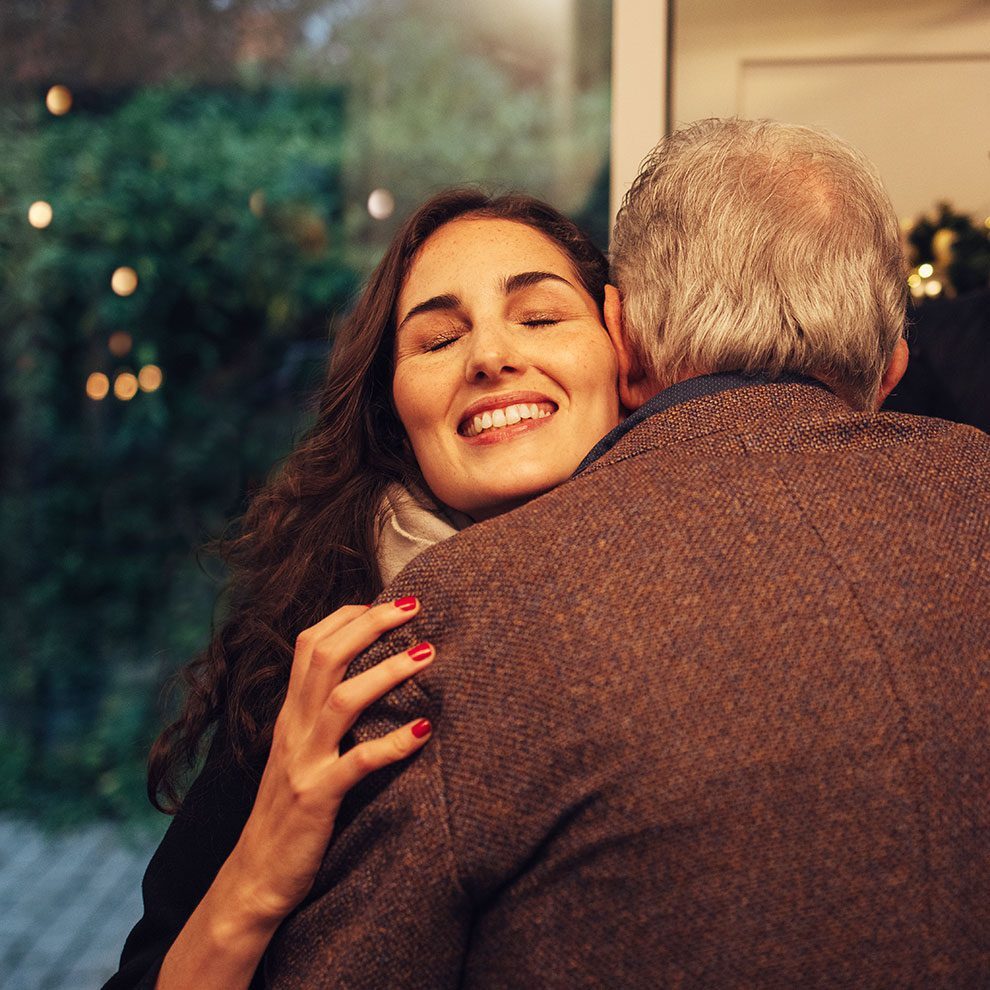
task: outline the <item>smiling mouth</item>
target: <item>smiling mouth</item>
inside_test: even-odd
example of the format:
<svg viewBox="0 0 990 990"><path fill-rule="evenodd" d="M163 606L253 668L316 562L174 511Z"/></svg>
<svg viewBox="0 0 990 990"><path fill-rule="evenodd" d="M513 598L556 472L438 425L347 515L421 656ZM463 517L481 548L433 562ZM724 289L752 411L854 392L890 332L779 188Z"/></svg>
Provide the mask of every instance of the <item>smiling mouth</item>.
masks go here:
<svg viewBox="0 0 990 990"><path fill-rule="evenodd" d="M494 438L508 429L512 435L523 431L552 416L558 408L554 403L547 401L542 402L516 403L493 409L465 418L458 426L458 434L467 439L490 436Z"/></svg>

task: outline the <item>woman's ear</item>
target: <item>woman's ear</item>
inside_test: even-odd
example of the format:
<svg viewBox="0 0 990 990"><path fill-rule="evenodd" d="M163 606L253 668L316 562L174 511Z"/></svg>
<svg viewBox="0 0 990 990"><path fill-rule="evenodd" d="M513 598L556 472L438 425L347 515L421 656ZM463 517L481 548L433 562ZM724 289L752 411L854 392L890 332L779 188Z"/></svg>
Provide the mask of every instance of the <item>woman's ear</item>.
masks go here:
<svg viewBox="0 0 990 990"><path fill-rule="evenodd" d="M608 283L605 287L604 314L605 325L617 358L618 368L618 392L621 403L630 411L634 410L654 395L657 389L652 389L629 345L623 326L621 297L617 288Z"/></svg>

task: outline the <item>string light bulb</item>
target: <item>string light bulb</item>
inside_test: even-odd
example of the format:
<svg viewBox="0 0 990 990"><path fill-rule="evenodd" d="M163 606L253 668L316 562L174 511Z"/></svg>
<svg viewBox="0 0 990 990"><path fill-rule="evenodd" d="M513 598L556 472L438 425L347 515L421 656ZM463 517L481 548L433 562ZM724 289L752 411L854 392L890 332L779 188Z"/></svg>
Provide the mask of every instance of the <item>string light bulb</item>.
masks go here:
<svg viewBox="0 0 990 990"><path fill-rule="evenodd" d="M86 383L86 393L89 398L95 401L103 400L109 392L110 388L109 380L107 375L101 372L93 372L88 377Z"/></svg>
<svg viewBox="0 0 990 990"><path fill-rule="evenodd" d="M110 335L108 342L108 350L116 357L123 357L131 351L133 344L133 339L131 335L125 331L116 331Z"/></svg>
<svg viewBox="0 0 990 990"><path fill-rule="evenodd" d="M138 383L141 390L145 392L154 392L161 386L163 379L163 373L157 365L149 364L141 368L138 375Z"/></svg>
<svg viewBox="0 0 990 990"><path fill-rule="evenodd" d="M137 393L139 387L138 380L134 374L130 372L121 372L116 378L114 382L114 393L117 398L123 401L130 401Z"/></svg>
<svg viewBox="0 0 990 990"><path fill-rule="evenodd" d="M132 295L136 291L138 284L138 277L136 272L133 268L126 266L116 268L111 277L111 288L118 295L124 297Z"/></svg>
<svg viewBox="0 0 990 990"><path fill-rule="evenodd" d="M43 229L49 226L53 218L53 210L49 202L40 200L31 204L28 211L28 221L30 225L37 229Z"/></svg>
<svg viewBox="0 0 990 990"><path fill-rule="evenodd" d="M61 116L67 114L71 108L73 100L72 94L68 87L61 85L54 85L48 90L45 100L46 106L50 113L56 116Z"/></svg>
<svg viewBox="0 0 990 990"><path fill-rule="evenodd" d="M370 193L367 203L367 208L370 215L373 219L380 220L384 220L390 217L394 211L395 205L394 197L389 190L382 188L377 188Z"/></svg>

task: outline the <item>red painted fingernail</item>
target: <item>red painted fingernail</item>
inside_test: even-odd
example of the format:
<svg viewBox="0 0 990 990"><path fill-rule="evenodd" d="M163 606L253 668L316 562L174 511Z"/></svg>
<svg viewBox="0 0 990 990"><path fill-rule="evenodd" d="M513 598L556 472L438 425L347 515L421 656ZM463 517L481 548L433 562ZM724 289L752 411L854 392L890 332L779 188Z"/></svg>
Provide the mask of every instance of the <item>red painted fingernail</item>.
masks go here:
<svg viewBox="0 0 990 990"><path fill-rule="evenodd" d="M423 642L409 649L407 652L410 658L415 661L422 661L428 658L432 655L432 646L427 642Z"/></svg>
<svg viewBox="0 0 990 990"><path fill-rule="evenodd" d="M417 738L423 738L431 732L431 723L426 719L422 719L414 724L411 730L413 735Z"/></svg>
<svg viewBox="0 0 990 990"><path fill-rule="evenodd" d="M393 604L399 609L405 611L410 611L414 610L417 604L417 598L410 596L395 600Z"/></svg>

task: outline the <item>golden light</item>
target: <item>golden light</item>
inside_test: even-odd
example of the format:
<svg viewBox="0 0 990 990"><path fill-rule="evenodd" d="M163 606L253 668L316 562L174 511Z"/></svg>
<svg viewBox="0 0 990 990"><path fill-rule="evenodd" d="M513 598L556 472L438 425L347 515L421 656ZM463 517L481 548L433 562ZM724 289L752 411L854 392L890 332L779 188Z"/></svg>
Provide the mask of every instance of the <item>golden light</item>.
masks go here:
<svg viewBox="0 0 990 990"><path fill-rule="evenodd" d="M115 357L123 357L131 351L133 344L133 340L130 334L125 331L116 331L109 336L108 343L108 348Z"/></svg>
<svg viewBox="0 0 990 990"><path fill-rule="evenodd" d="M265 213L266 199L264 190L258 189L251 193L248 202L250 212L257 217L261 217Z"/></svg>
<svg viewBox="0 0 990 990"><path fill-rule="evenodd" d="M907 281L909 286L913 288L920 286L922 282L921 276L917 273L911 273L908 277Z"/></svg>
<svg viewBox="0 0 990 990"><path fill-rule="evenodd" d="M160 368L152 363L141 368L138 375L138 383L141 390L148 392L152 392L156 390L161 386L163 379L163 374Z"/></svg>
<svg viewBox="0 0 990 990"><path fill-rule="evenodd" d="M46 107L53 115L60 116L68 113L72 105L73 99L71 91L65 85L54 85L48 91L45 99Z"/></svg>
<svg viewBox="0 0 990 990"><path fill-rule="evenodd" d="M134 293L138 285L138 277L136 272L132 267L122 266L115 270L111 278L111 288L118 295L124 297L129 296Z"/></svg>
<svg viewBox="0 0 990 990"><path fill-rule="evenodd" d="M368 211L372 218L378 220L384 220L391 216L394 211L395 205L395 201L391 192L383 188L379 188L372 191L368 197L367 206Z"/></svg>
<svg viewBox="0 0 990 990"><path fill-rule="evenodd" d="M45 201L36 201L29 206L28 215L28 223L37 229L42 229L48 227L53 218L53 210L50 204Z"/></svg>
<svg viewBox="0 0 990 990"><path fill-rule="evenodd" d="M941 228L935 232L932 238L932 250L936 260L942 265L948 265L952 260L954 246L958 236L954 230L947 228Z"/></svg>
<svg viewBox="0 0 990 990"><path fill-rule="evenodd" d="M114 393L117 398L123 401L129 401L137 394L138 388L138 381L134 374L130 372L121 372L116 378L114 382Z"/></svg>
<svg viewBox="0 0 990 990"><path fill-rule="evenodd" d="M936 279L932 279L926 283L924 288L925 294L931 297L938 296L942 290L942 285L940 281Z"/></svg>
<svg viewBox="0 0 990 990"><path fill-rule="evenodd" d="M921 278L926 279L931 277L934 272L933 266L929 263L924 263L918 267L918 273Z"/></svg>
<svg viewBox="0 0 990 990"><path fill-rule="evenodd" d="M101 400L105 398L109 392L110 386L109 380L106 374L99 372L94 372L89 375L86 382L86 393L89 398L93 400Z"/></svg>

